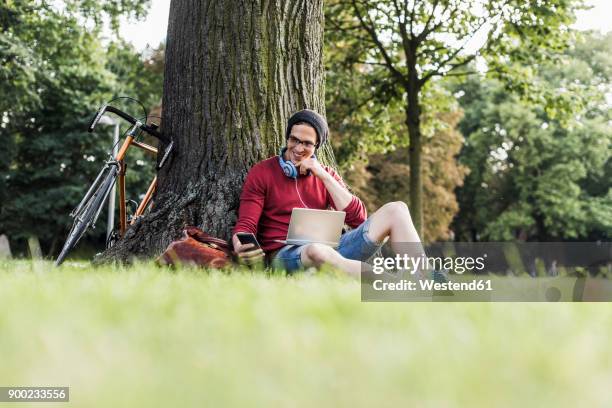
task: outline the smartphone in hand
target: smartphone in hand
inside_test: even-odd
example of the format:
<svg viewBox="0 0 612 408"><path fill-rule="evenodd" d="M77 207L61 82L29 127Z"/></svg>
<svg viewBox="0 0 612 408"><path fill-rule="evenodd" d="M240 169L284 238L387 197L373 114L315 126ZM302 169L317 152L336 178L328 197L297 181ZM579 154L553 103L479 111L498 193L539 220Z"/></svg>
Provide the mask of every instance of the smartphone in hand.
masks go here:
<svg viewBox="0 0 612 408"><path fill-rule="evenodd" d="M245 233L241 232L236 234L236 235L238 239L242 245L247 244L254 244L254 247L250 249L251 251L261 249L261 247L256 238L254 234L250 233Z"/></svg>

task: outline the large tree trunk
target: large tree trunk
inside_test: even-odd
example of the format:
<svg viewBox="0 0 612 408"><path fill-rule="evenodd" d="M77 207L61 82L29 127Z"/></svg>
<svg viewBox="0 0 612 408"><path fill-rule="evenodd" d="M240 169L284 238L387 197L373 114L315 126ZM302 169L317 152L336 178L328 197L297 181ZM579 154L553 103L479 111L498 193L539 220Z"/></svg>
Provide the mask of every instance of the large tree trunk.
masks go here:
<svg viewBox="0 0 612 408"><path fill-rule="evenodd" d="M163 132L174 139L174 152L170 160L158 173L159 184L152 211L128 230L124 238L106 253L102 258L125 260L133 256L144 257L157 255L177 236L185 225L195 225L213 235L227 239L236 220L240 191L247 172L256 162L276 154L284 142L285 125L290 114L299 109L308 108L324 113L324 76L322 56L323 17L322 0L216 0L173 0L170 7L166 54L163 106ZM324 161L333 162L331 150L327 148L320 155Z"/></svg>

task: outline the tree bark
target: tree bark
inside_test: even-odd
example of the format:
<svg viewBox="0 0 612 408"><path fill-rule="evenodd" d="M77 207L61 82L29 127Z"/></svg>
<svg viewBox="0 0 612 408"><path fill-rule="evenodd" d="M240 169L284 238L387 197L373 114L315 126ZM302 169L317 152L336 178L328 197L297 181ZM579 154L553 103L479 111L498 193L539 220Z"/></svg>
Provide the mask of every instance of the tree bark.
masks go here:
<svg viewBox="0 0 612 408"><path fill-rule="evenodd" d="M185 225L194 225L213 235L227 239L236 220L240 192L247 172L257 162L276 154L283 144L287 119L295 111L308 108L324 114L324 74L322 57L323 37L323 0L216 0L172 0L170 9L166 51L163 106L163 132L174 139L174 151L169 161L158 173L158 187L151 212L129 228L123 239L102 256L103 260L156 256L177 236ZM319 155L323 161L333 165L333 155L328 145Z"/></svg>
<svg viewBox="0 0 612 408"><path fill-rule="evenodd" d="M421 166L421 155L422 147L420 123L420 118L421 110L419 100L420 88L415 66L409 70L409 78L407 86L407 96L408 102L406 108L406 123L409 135L409 143L410 193L409 207L414 226L420 237L423 237L422 187Z"/></svg>
<svg viewBox="0 0 612 408"><path fill-rule="evenodd" d="M410 200L409 200L411 216L416 230L422 238L423 232L422 193L421 162L421 155L422 147L421 143L420 124L413 121L412 118L417 114L414 109L407 108L407 118L409 137L409 150L410 186Z"/></svg>

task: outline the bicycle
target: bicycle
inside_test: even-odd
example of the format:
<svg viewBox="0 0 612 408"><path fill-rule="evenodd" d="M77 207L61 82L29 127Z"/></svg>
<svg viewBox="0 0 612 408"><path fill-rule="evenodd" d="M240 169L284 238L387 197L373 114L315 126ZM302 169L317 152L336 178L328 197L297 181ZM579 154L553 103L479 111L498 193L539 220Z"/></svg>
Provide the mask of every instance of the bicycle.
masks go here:
<svg viewBox="0 0 612 408"><path fill-rule="evenodd" d="M154 124L149 125L145 124L148 117L145 109L145 120L144 124L134 117L107 103L100 108L88 126L88 132L92 132L102 117L106 112L113 113L131 124L131 128L127 131L126 136L116 156L111 155L79 204L70 214L74 221L65 243L54 265L59 266L85 233L89 227L95 228L95 224L114 184L118 182L119 196L119 237L123 236L128 228L127 211L127 204L125 196L125 183L126 165L124 160L129 148L134 146L154 154L158 154L158 149L152 146L136 140L139 133L143 131L157 139L165 145L164 154L157 167L157 171L163 166L170 155L173 147L173 141L158 131L158 126ZM133 225L138 217L142 216L150 203L157 186L157 177L155 176L130 221L130 225ZM113 244L108 236L107 247Z"/></svg>

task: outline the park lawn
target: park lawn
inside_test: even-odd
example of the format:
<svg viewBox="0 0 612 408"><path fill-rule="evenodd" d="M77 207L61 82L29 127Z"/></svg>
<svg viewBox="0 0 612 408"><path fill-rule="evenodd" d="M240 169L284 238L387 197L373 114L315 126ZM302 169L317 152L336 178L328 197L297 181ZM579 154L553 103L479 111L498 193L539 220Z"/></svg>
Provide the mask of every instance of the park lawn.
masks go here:
<svg viewBox="0 0 612 408"><path fill-rule="evenodd" d="M408 406L423 407L612 406L612 345L612 311L608 304L458 303L361 303L359 283L330 273L287 277L245 272L222 273L185 269L173 272L147 263L128 267L92 267L86 263L69 263L57 270L48 262L0 261L0 386L70 386L70 403L48 403L44 406L106 407L267 406L278 407L311 406Z"/></svg>

